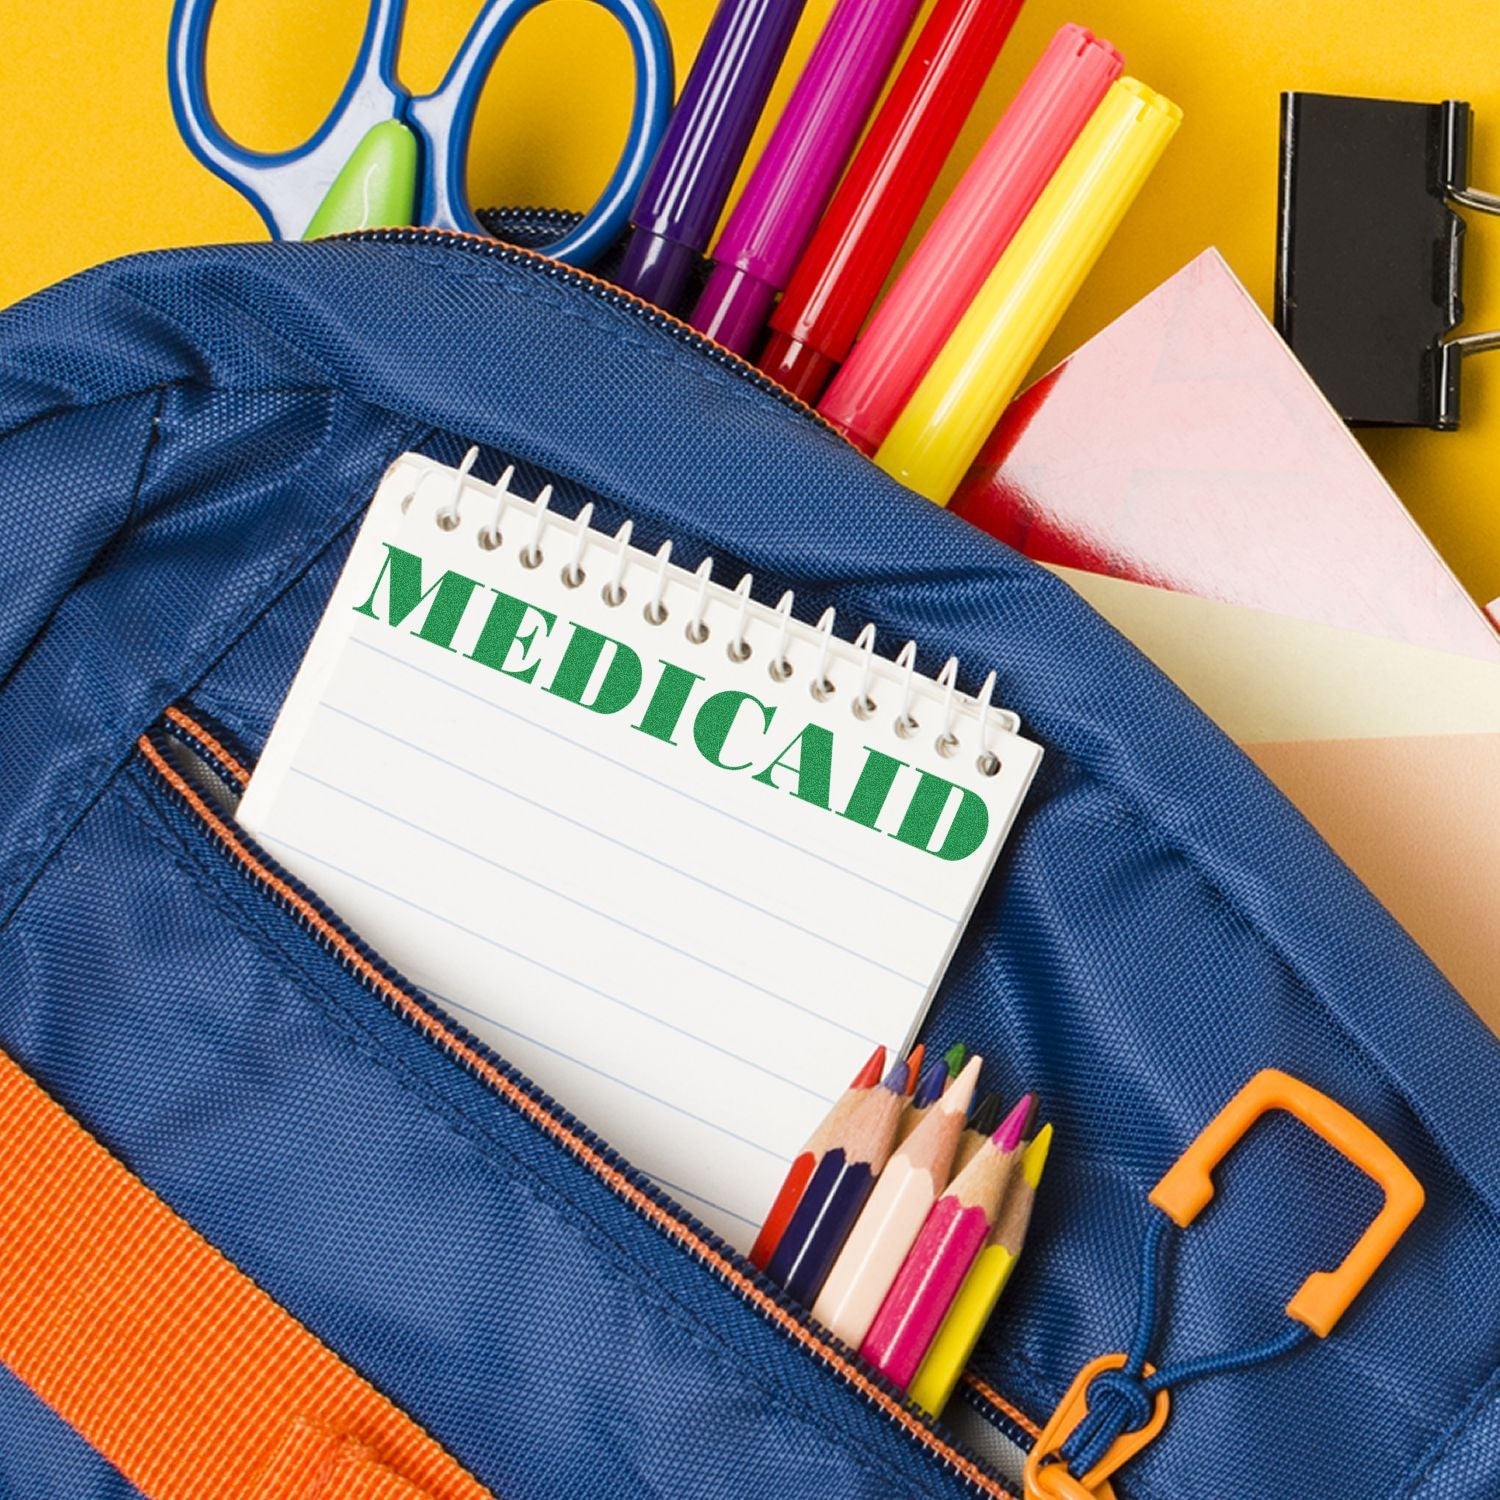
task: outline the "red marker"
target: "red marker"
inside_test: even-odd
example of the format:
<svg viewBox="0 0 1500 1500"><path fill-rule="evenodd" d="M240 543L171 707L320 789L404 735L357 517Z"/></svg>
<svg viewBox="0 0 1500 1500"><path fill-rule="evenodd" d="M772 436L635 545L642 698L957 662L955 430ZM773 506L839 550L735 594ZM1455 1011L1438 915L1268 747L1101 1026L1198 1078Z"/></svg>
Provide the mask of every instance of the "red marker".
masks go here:
<svg viewBox="0 0 1500 1500"><path fill-rule="evenodd" d="M1083 28L1069 24L1059 30L932 225L819 404L820 412L864 452L875 452L1102 97L1124 66L1118 51Z"/></svg>
<svg viewBox="0 0 1500 1500"><path fill-rule="evenodd" d="M1011 29L1024 0L938 0L798 266L770 323L771 332L760 367L805 401L814 401L850 350Z"/></svg>

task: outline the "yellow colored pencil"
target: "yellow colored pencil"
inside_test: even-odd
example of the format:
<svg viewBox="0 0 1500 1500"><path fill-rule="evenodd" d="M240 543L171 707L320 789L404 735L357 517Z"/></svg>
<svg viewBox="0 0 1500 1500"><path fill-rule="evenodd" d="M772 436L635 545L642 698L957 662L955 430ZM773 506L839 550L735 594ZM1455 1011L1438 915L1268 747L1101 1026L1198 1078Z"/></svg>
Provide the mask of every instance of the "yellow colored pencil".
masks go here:
<svg viewBox="0 0 1500 1500"><path fill-rule="evenodd" d="M1051 1123L1044 1125L1024 1151L989 1240L969 1272L909 1388L910 1398L932 1417L942 1412L1012 1273L1021 1252L1053 1133Z"/></svg>
<svg viewBox="0 0 1500 1500"><path fill-rule="evenodd" d="M1128 76L1112 84L874 455L877 464L903 484L945 506L1179 126L1180 107Z"/></svg>

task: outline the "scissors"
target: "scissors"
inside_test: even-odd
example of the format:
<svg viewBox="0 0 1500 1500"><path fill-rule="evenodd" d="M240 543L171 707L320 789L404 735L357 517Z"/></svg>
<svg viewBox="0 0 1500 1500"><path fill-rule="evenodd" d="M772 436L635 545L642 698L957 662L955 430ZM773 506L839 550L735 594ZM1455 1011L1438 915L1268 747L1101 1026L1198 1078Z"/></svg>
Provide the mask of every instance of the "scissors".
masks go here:
<svg viewBox="0 0 1500 1500"><path fill-rule="evenodd" d="M366 227L415 224L485 234L466 198L466 170L474 113L493 63L521 19L547 0L486 0L436 91L414 97L398 81L396 66L406 0L372 0L360 48L345 86L327 119L304 145L281 153L252 152L226 136L211 113L205 81L206 48L214 0L176 0L170 31L169 78L174 115L189 147L208 168L240 190L256 207L276 239L291 239ZM600 197L578 225L542 251L574 265L590 265L621 233L664 133L674 93L669 35L653 0L593 0L619 21L631 44L636 84L629 130L620 158Z"/></svg>

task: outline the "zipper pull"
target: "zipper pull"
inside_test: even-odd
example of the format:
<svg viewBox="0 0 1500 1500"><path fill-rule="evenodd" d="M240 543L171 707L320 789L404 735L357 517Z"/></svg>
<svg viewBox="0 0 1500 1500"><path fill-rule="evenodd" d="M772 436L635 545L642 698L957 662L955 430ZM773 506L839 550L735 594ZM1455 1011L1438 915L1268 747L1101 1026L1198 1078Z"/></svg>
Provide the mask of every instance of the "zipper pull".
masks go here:
<svg viewBox="0 0 1500 1500"><path fill-rule="evenodd" d="M1055 1410L1027 1458L1023 1473L1026 1500L1116 1500L1107 1478L1153 1441L1165 1426L1170 1410L1170 1397L1165 1388L1156 1394L1146 1425L1123 1433L1080 1479L1073 1476L1059 1451L1088 1413L1088 1390L1096 1377L1124 1368L1128 1356L1122 1352L1102 1355L1083 1367ZM1148 1362L1142 1371L1146 1377L1156 1372Z"/></svg>
<svg viewBox="0 0 1500 1500"><path fill-rule="evenodd" d="M1136 1325L1127 1353L1103 1355L1081 1370L1040 1436L1024 1467L1025 1500L1114 1500L1108 1477L1158 1436L1169 1415L1168 1387L1208 1376L1243 1373L1293 1353L1314 1337L1325 1337L1390 1252L1424 1202L1423 1189L1407 1167L1371 1129L1337 1103L1297 1078L1268 1068L1255 1075L1206 1126L1148 1196L1153 1209L1142 1244L1142 1283ZM1157 1335L1166 1282L1166 1234L1188 1228L1215 1194L1212 1172L1261 1116L1272 1109L1290 1113L1368 1175L1383 1189L1384 1205L1338 1268L1312 1272L1284 1309L1291 1326L1265 1343L1182 1361L1158 1373L1146 1359Z"/></svg>

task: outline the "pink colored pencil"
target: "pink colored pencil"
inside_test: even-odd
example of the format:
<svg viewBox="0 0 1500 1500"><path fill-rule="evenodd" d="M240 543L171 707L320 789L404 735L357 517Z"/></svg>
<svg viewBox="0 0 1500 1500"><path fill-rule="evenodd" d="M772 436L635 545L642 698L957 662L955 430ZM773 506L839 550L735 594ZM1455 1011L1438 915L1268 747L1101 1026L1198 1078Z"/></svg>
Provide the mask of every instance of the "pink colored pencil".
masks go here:
<svg viewBox="0 0 1500 1500"><path fill-rule="evenodd" d="M992 1230L1020 1152L1021 1135L1031 1108L1030 1096L1023 1096L986 1144L933 1207L882 1304L861 1347L861 1354L903 1390L911 1383L969 1269Z"/></svg>

